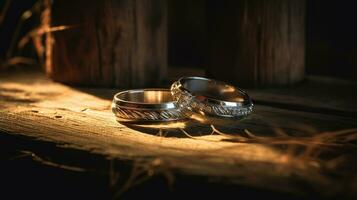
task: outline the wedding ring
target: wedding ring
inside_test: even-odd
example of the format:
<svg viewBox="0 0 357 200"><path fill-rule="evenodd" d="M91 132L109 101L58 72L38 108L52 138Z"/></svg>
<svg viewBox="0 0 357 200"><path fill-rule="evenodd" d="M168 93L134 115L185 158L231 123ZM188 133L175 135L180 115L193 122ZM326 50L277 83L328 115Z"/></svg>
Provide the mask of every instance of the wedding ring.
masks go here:
<svg viewBox="0 0 357 200"><path fill-rule="evenodd" d="M187 108L192 111L200 114L209 116L220 117L241 118L246 116L252 112L253 108L253 104L250 98L247 93L240 89L229 84L211 79L204 78L200 77L183 77L177 81L172 84L171 88L171 92L174 98L182 108Z"/></svg>
<svg viewBox="0 0 357 200"><path fill-rule="evenodd" d="M112 111L116 117L119 122L134 122L146 121L155 122L179 120L185 118L185 115L182 110L177 104L174 100L169 89L139 89L137 90L129 90L120 92L115 95L113 100L112 107Z"/></svg>

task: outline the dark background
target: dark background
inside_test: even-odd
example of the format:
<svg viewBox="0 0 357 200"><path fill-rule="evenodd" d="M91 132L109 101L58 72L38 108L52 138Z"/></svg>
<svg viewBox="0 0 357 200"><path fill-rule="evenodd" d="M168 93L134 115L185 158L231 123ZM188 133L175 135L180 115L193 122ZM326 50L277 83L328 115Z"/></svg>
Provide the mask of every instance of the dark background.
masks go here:
<svg viewBox="0 0 357 200"><path fill-rule="evenodd" d="M348 79L356 79L357 75L357 30L356 26L357 14L355 10L357 5L356 1L350 0L307 0L306 5L306 71L308 75L319 75L336 77ZM169 66L177 67L181 66L197 68L201 68L205 65L204 60L206 39L205 35L207 22L205 19L210 13L206 12L206 7L212 5L212 0L198 0L194 1L186 0L170 1L169 6ZM28 9L31 8L36 0L29 0L25 1L12 1L0 27L0 60L7 60L6 54L9 49L10 43L14 38L14 32L20 20L21 14ZM39 15L35 15L31 18L23 22L20 29L20 34L17 40L39 23ZM14 55L19 55L31 57L37 57L31 44L30 44L20 51L15 49ZM3 9L6 1L0 1L1 10Z"/></svg>

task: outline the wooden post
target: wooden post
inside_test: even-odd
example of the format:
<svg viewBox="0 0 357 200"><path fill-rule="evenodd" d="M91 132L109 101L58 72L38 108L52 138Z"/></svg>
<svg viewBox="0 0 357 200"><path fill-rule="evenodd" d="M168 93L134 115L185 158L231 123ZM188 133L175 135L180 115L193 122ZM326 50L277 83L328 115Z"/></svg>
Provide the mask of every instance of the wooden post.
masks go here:
<svg viewBox="0 0 357 200"><path fill-rule="evenodd" d="M233 0L225 0L221 1L208 1L208 38L209 44L207 60L208 69L207 74L218 79L230 81L243 87L261 87L273 85L287 85L301 81L304 77L305 53L305 0Z"/></svg>
<svg viewBox="0 0 357 200"><path fill-rule="evenodd" d="M53 47L53 64L47 68L47 72L50 77L57 81L71 84L82 85L114 86L128 88L157 86L166 75L167 57L167 4L166 0L121 0L114 1L110 0L102 0L88 1L82 0L74 1L62 0L60 1L54 1L52 12L52 22L53 26L64 25L70 25L69 29L53 33L54 40Z"/></svg>

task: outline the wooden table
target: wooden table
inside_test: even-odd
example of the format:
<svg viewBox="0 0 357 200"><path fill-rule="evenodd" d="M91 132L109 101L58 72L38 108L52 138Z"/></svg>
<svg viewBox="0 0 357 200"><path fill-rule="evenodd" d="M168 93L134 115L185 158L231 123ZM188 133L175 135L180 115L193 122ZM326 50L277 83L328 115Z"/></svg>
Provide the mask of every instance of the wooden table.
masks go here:
<svg viewBox="0 0 357 200"><path fill-rule="evenodd" d="M244 120L226 124L220 121L201 122L189 120L166 124L119 124L110 112L111 98L119 90L115 89L72 87L53 82L39 72L26 71L2 73L0 77L0 137L2 168L2 181L7 183L3 191L19 188L28 195L46 198L39 188L44 188L60 197L110 198L114 197L133 198L143 194L152 197L159 194L163 197L187 197L189 191L195 191L189 197L201 197L202 193L220 197L228 192L238 196L283 198L316 197L328 198L333 197L354 198L357 194L356 160L357 116L357 83L318 77L308 77L304 83L286 88L248 90L255 103L254 113ZM19 193L11 193L15 196L26 195Z"/></svg>

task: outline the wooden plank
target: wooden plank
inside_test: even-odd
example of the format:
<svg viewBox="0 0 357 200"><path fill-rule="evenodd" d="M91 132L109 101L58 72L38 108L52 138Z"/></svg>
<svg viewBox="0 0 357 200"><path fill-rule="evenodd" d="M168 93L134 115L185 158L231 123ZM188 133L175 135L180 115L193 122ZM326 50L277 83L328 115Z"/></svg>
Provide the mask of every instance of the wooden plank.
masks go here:
<svg viewBox="0 0 357 200"><path fill-rule="evenodd" d="M338 178L353 174L354 170L337 171L333 159L326 159L319 157L319 151L324 152L325 147L334 147L334 158L338 157L340 151L345 152L350 146L341 146L344 142L348 142L354 137L355 130L344 133L334 132L344 129L357 127L357 119L321 114L292 111L257 105L253 115L229 128L224 124L215 125L221 130L228 131L235 130L237 134L233 135L219 134L210 134L212 130L209 125L184 121L171 124L133 125L124 125L116 122L110 110L111 98L116 91L112 90L85 88L73 88L60 84L52 82L38 73L25 73L21 74L3 74L0 78L0 132L12 135L21 135L41 141L45 141L57 144L61 148L77 149L100 155L107 158L132 161L141 160L150 165L155 171L172 170L187 174L209 177L220 177L233 183L282 191L306 192L306 187L315 190L334 187L335 191L325 190L334 194L344 192L344 188L348 187L354 182L344 182ZM257 137L244 133L243 129L247 129L257 135L266 137ZM326 175L325 171L334 174L334 178ZM165 134L169 137L158 137L159 133ZM181 130L184 130L192 136L185 135ZM282 135L282 132L297 136ZM356 163L351 157L349 163ZM331 131L323 135L321 131ZM305 183L300 187L298 183ZM337 187L336 182L340 183Z"/></svg>
<svg viewBox="0 0 357 200"><path fill-rule="evenodd" d="M288 85L302 81L304 77L305 55L305 1L301 0L289 0L291 1L277 0L271 2L260 0L243 1L243 0L229 0L225 1L208 1L208 38L209 44L207 61L208 67L207 71L210 76L222 80L226 80L247 87L265 87L273 85Z"/></svg>
<svg viewBox="0 0 357 200"><path fill-rule="evenodd" d="M53 33L54 42L53 45L53 56L47 59L49 60L53 59L52 65L47 66L47 72L49 76L55 80L69 84L102 86L131 87L156 86L166 77L167 57L167 2L164 0L140 0L136 1L126 0L114 1L107 0L103 1L78 1L74 2L70 1L59 1L54 2L52 8L53 24L57 26L67 25L69 28L63 31Z"/></svg>
<svg viewBox="0 0 357 200"><path fill-rule="evenodd" d="M280 88L252 89L247 90L255 102L262 105L265 105L293 110L297 110L309 112L330 114L331 115L336 115L348 117L357 117L357 95L355 95L353 91L357 91L357 81L348 81L324 77L309 76L303 83L285 88L279 87Z"/></svg>

